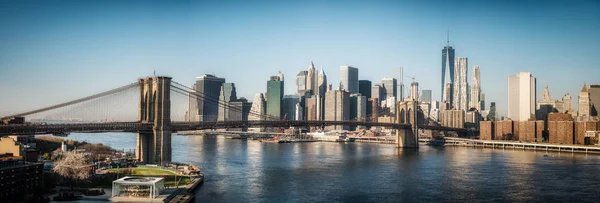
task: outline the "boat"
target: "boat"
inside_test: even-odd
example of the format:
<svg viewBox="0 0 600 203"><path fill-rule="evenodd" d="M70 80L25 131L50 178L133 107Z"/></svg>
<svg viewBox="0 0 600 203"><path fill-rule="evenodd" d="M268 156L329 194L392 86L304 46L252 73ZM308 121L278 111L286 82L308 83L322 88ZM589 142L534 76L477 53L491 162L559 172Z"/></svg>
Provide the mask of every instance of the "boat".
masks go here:
<svg viewBox="0 0 600 203"><path fill-rule="evenodd" d="M344 133L339 133L331 132L327 133L323 132L315 132L313 133L306 133L309 135L315 140L321 141L338 142L354 142L355 140L355 138L349 137Z"/></svg>
<svg viewBox="0 0 600 203"><path fill-rule="evenodd" d="M66 137L71 133L68 132L56 132L52 133L53 136Z"/></svg>

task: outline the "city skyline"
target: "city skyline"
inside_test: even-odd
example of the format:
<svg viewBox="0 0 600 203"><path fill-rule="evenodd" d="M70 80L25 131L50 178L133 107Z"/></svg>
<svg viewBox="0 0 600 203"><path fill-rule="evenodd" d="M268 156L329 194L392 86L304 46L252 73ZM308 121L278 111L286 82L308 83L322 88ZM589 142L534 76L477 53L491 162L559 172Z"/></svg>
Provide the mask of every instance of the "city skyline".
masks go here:
<svg viewBox="0 0 600 203"><path fill-rule="evenodd" d="M599 11L587 9L598 5L594 2L583 2L591 5L552 2L542 5L522 3L458 3L449 7L471 9L476 12L442 18L442 14L420 13L433 5L415 3L361 4L356 2L347 6L319 3L228 6L216 3L148 5L122 2L122 7L110 7L104 3L72 4L67 3L47 5L42 9L28 4L14 4L3 6L0 35L7 39L1 47L0 92L8 96L0 105L12 108L0 110L1 115L55 104L129 83L135 78L156 74L172 76L176 80L191 86L196 78L208 72L236 84L239 97L251 98L258 92L266 92L264 82L279 71L292 78L311 61L324 70L335 90L339 82L338 68L344 64L360 68L359 80L370 80L376 83L386 76L400 79L399 67L404 67L404 75L415 77L422 89L431 89L433 95L438 95L440 70L439 51L445 46L448 27L452 39L450 45L456 49L456 56L468 57L472 65L481 65L481 90L488 93L487 102L497 102L498 117L507 113L507 100L506 77L521 71L531 72L538 80L537 89L547 82L555 95L577 95L583 84L599 84L600 60L591 54L600 45L598 23ZM238 22L239 18L218 18L237 11L252 12L248 19ZM293 78L285 81L285 95L294 94ZM303 11L309 8L315 10L315 16L304 18ZM237 38L239 29L245 29L247 38ZM361 18L348 14L365 9ZM493 7L498 10L489 17L483 15ZM214 8L219 8L224 13L204 12ZM546 51L557 49L568 50L559 54ZM352 31L339 36L340 28ZM425 25L420 25L413 19L424 19ZM299 35L295 31L309 31L314 33ZM23 12L7 12L10 8ZM528 29L514 29L534 25ZM473 21L478 14L482 19ZM203 26L212 27L207 32ZM280 20L271 18L281 15ZM543 92L537 91L538 99ZM283 14L279 10L290 11ZM65 80L58 77L70 77Z"/></svg>

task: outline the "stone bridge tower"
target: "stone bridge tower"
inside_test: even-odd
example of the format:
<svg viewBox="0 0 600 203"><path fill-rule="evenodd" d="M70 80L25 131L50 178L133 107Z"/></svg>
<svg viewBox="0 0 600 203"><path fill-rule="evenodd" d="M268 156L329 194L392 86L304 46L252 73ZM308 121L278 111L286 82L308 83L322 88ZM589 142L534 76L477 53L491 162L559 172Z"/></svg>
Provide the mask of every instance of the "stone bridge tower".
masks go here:
<svg viewBox="0 0 600 203"><path fill-rule="evenodd" d="M139 122L152 124L152 129L138 132L136 147L136 158L141 162L149 164L165 164L171 161L171 112L170 93L171 77L154 76L156 77L139 78L140 93L139 108L138 112Z"/></svg>
<svg viewBox="0 0 600 203"><path fill-rule="evenodd" d="M418 139L418 124L417 120L418 116L417 113L418 105L418 101L411 99L407 99L404 101L397 103L396 122L400 124L411 124L411 129L397 129L396 134L397 134L396 145L399 148L419 148Z"/></svg>

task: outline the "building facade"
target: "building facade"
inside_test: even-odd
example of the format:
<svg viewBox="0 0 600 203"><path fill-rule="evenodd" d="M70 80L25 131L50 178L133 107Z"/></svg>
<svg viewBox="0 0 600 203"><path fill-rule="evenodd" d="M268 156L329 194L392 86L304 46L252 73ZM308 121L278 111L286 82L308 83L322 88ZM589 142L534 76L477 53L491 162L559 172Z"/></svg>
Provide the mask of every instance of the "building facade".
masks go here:
<svg viewBox="0 0 600 203"><path fill-rule="evenodd" d="M203 98L196 97L190 100L197 103L196 105L190 105L190 108L195 107L195 109L190 109L188 115L191 116L190 121L217 121L218 117L219 105L218 103L221 91L221 87L224 82L225 84L225 79L217 77L213 75L208 74L204 74L204 75L196 78L195 88L194 88L197 94L203 96Z"/></svg>
<svg viewBox="0 0 600 203"><path fill-rule="evenodd" d="M218 115L218 121L224 121L229 120L230 102L236 101L237 99L235 84L233 83L223 83L221 87L220 98L219 96Z"/></svg>
<svg viewBox="0 0 600 203"><path fill-rule="evenodd" d="M453 87L454 95L452 99L453 101L452 106L453 104L454 109L461 110L468 110L467 91L467 77L468 59L465 57L460 57L455 59L455 75Z"/></svg>
<svg viewBox="0 0 600 203"><path fill-rule="evenodd" d="M363 96L368 97L366 98L371 98L372 88L372 82L368 80L359 80L359 93Z"/></svg>
<svg viewBox="0 0 600 203"><path fill-rule="evenodd" d="M590 106L591 108L590 94L589 94L587 85L584 84L583 88L582 89L578 98L578 106L579 110L578 112L578 116L583 118L584 117L590 117L591 115Z"/></svg>
<svg viewBox="0 0 600 203"><path fill-rule="evenodd" d="M480 102L481 90L480 71L480 67L478 66L474 66L473 69L472 77L471 90L470 103L469 108L475 108L480 111L482 110L481 107Z"/></svg>
<svg viewBox="0 0 600 203"><path fill-rule="evenodd" d="M418 83L413 81L411 84L410 98L415 100L419 99L419 96L418 91L419 93L418 86L419 84Z"/></svg>
<svg viewBox="0 0 600 203"><path fill-rule="evenodd" d="M532 76L530 72L522 72L514 76L509 76L508 81L508 112L507 117L512 120L519 121L526 121L533 117L535 118L536 84L536 78Z"/></svg>
<svg viewBox="0 0 600 203"><path fill-rule="evenodd" d="M284 120L295 120L297 115L296 114L297 106L299 105L300 101L300 97L296 95L285 95L282 99L282 103L283 117L281 117L286 119Z"/></svg>
<svg viewBox="0 0 600 203"><path fill-rule="evenodd" d="M282 107L281 103L284 93L284 83L282 74L281 73L277 76L271 76L270 80L267 83L267 96L266 103L267 101L266 109L266 113L270 120L278 120L282 118Z"/></svg>
<svg viewBox="0 0 600 203"><path fill-rule="evenodd" d="M358 93L358 69L354 67L348 66L341 66L340 69L340 81L341 89L344 90L348 91L350 93Z"/></svg>
<svg viewBox="0 0 600 203"><path fill-rule="evenodd" d="M432 101L432 91L430 90L423 90L421 91L420 100L422 102L431 103Z"/></svg>
<svg viewBox="0 0 600 203"><path fill-rule="evenodd" d="M442 51L442 69L441 74L442 72L441 79L441 101L446 101L451 104L453 103L453 93L452 88L455 81L454 77L455 71L455 51L449 44L449 38L447 44ZM450 88L445 88L448 82L450 84Z"/></svg>
<svg viewBox="0 0 600 203"><path fill-rule="evenodd" d="M397 102L397 80L394 78L388 78L386 77L382 79L382 86L384 89L385 97L380 99L380 101L386 100L389 98L394 98L394 104L396 100ZM401 97L400 100L402 99Z"/></svg>
<svg viewBox="0 0 600 203"><path fill-rule="evenodd" d="M588 90L590 97L590 115L593 116L600 116L600 85L594 84L596 85L590 85L589 89Z"/></svg>
<svg viewBox="0 0 600 203"><path fill-rule="evenodd" d="M307 81L308 71L300 71L296 76L295 84L296 94L301 96L303 95L309 90L307 86Z"/></svg>
<svg viewBox="0 0 600 203"><path fill-rule="evenodd" d="M350 108L349 95L350 95L347 91L341 90L333 90L327 92L325 98L325 120L330 121L342 121L349 120L350 114ZM325 129L334 130L348 130L348 126L329 126Z"/></svg>

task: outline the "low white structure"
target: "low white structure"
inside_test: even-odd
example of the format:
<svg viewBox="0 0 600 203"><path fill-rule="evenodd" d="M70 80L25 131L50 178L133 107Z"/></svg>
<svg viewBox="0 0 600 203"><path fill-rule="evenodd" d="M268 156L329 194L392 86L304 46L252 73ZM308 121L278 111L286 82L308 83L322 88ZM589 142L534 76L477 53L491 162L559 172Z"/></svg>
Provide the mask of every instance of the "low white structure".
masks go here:
<svg viewBox="0 0 600 203"><path fill-rule="evenodd" d="M130 197L147 198L152 199L158 197L160 193L164 188L164 178L154 177L131 177L127 176L114 181L113 180L112 189L112 197Z"/></svg>

